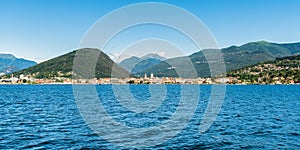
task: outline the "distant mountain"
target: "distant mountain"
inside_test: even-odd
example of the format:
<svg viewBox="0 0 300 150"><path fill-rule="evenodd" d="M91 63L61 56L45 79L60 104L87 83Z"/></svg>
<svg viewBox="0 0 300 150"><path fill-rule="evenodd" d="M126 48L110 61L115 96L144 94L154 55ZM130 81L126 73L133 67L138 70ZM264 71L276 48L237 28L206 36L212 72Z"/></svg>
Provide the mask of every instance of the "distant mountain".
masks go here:
<svg viewBox="0 0 300 150"><path fill-rule="evenodd" d="M247 83L251 84L255 83L264 84L281 84L300 83L300 55L295 55L297 56L290 56L276 59L271 61L263 62L248 66L228 72L227 75L228 77L233 78L232 83Z"/></svg>
<svg viewBox="0 0 300 150"><path fill-rule="evenodd" d="M148 58L146 59L141 59L141 61L134 66L131 71L132 74L136 74L144 71L150 68L151 67L156 65L160 63L161 61L161 60L154 58Z"/></svg>
<svg viewBox="0 0 300 150"><path fill-rule="evenodd" d="M144 60L151 58L149 59L156 59L161 61L166 60L166 58L161 56L157 54L151 54L153 53L149 54L148 54L140 58Z"/></svg>
<svg viewBox="0 0 300 150"><path fill-rule="evenodd" d="M37 64L37 63L33 61L27 60L20 58L16 58L14 55L10 54L0 54L0 73L5 74L7 74L15 72L23 69L28 68Z"/></svg>
<svg viewBox="0 0 300 150"><path fill-rule="evenodd" d="M300 48L300 43L293 43L289 44L274 44L279 46L282 47L283 47L287 49L291 52L292 55L300 54L299 50Z"/></svg>
<svg viewBox="0 0 300 150"><path fill-rule="evenodd" d="M119 66L123 68L129 72L131 72L131 71L135 66L137 64L141 61L141 58L134 56L132 56L132 57L124 59L124 60L117 64L119 65Z"/></svg>
<svg viewBox="0 0 300 150"><path fill-rule="evenodd" d="M66 77L70 78L74 72L73 69L73 64L75 56L80 59L85 60L78 65L83 68L85 71L90 69L90 71L95 71L95 78L114 77L128 77L129 73L125 70L116 64L104 53L97 49L84 48L86 49L80 49L55 58L49 60L41 63L35 66L22 70L13 74L18 75L22 74L31 75L36 78L43 78L62 77ZM75 72L76 76L88 78L93 78L88 76L89 72ZM90 62L91 58L100 53L97 63L96 62L96 67L92 68L94 62ZM114 71L113 76L111 75L113 69ZM76 53L80 51L80 54ZM97 68L94 70L92 69Z"/></svg>
<svg viewBox="0 0 300 150"><path fill-rule="evenodd" d="M300 43L285 44L281 44L271 43L264 41L257 42L253 42L240 46L233 46L226 48L221 49L224 59L226 70L229 71L240 68L260 62L271 60L274 60L275 58L289 56L294 55L300 52ZM204 52L214 54L213 50L204 50L195 53L189 56L183 57L179 57L165 60L156 65L151 67L146 70L135 75L141 76L146 73L149 74L153 72L155 76L164 77L162 76L169 77L179 77L175 69L180 68L184 73L185 71L187 77L192 75L189 75L190 71L188 71L189 65L194 65L196 70L199 77L210 77L210 72L209 68L208 63L204 55ZM186 59L190 59L192 64L188 63L187 62L185 66L182 62ZM211 64L214 64L222 62L222 60L215 60L217 61Z"/></svg>
<svg viewBox="0 0 300 150"><path fill-rule="evenodd" d="M133 56L129 58L125 59L119 63L120 66L133 74L136 74L144 71L155 65L159 64L159 63L167 58L160 56L157 54L148 54L140 58L135 56Z"/></svg>

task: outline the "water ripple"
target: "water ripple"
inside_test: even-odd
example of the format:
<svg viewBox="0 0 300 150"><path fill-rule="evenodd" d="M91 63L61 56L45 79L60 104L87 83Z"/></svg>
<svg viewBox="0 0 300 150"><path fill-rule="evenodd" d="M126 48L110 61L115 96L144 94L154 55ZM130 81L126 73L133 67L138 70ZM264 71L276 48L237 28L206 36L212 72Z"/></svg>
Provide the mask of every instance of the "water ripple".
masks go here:
<svg viewBox="0 0 300 150"><path fill-rule="evenodd" d="M243 148L252 149L296 149L300 147L300 117L299 113L300 99L300 86L228 86L225 100L222 108L216 120L211 127L206 133L202 134L198 133L198 128L209 98L211 86L198 86L201 90L199 105L194 116L186 128L176 136L164 143L147 149L239 149ZM85 123L78 111L73 95L72 86L68 85L0 85L0 149L123 149L115 145L104 140L92 131ZM168 119L175 111L180 99L180 88L177 86L167 86L169 95L162 105L152 112L137 114L128 110L118 103L117 99L111 91L111 85L102 85L97 87L98 92L104 106L108 113L117 121L128 126L140 128L145 128L159 125ZM147 99L151 96L147 92L149 86L134 86L130 88L136 98L142 101ZM166 136L172 131L172 127L163 132L144 132L146 138L149 135L155 135L158 139ZM130 140L138 142L138 139L122 139L117 137L113 137L116 142L122 142ZM134 135L134 133L127 132L128 135ZM152 138L147 141L151 142ZM123 131L115 131L122 133Z"/></svg>

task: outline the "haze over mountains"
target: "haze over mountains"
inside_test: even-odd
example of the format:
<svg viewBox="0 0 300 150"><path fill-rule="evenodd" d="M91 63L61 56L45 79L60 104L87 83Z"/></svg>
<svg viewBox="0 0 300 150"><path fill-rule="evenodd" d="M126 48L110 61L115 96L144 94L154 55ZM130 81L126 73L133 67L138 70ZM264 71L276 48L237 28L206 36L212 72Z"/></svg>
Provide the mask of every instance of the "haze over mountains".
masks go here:
<svg viewBox="0 0 300 150"><path fill-rule="evenodd" d="M159 64L162 61L166 60L166 58L158 55L159 54L148 54L142 57L139 57L133 56L129 58L125 59L119 63L119 66L125 69L129 72L133 74L139 73L144 71L155 65Z"/></svg>
<svg viewBox="0 0 300 150"><path fill-rule="evenodd" d="M0 54L0 74L7 74L21 70L32 66L36 65L37 63L33 61L27 60L20 58L16 58L14 55L10 54Z"/></svg>
<svg viewBox="0 0 300 150"><path fill-rule="evenodd" d="M102 52L97 63L96 72L96 78L111 77L111 70L113 65L120 74L130 77L129 73L134 76L144 76L145 73L149 75L152 73L157 77L179 77L175 69L179 69L184 73L184 77L189 77L192 72L188 69L192 66L194 66L198 77L209 77L211 76L208 62L204 54L209 52L210 57L214 57L214 50L205 50L199 51L187 56L179 57L167 59L156 54L149 54L141 58L133 56L124 60L118 64L114 63L107 55ZM261 62L272 60L278 58L300 54L300 43L282 44L272 43L264 41L258 41L245 44L241 46L233 46L221 49L224 59L225 60L218 60L209 63L216 65L221 63L226 65L226 71L228 71L240 68ZM33 75L37 78L45 78L61 76L62 77L71 77L73 62L76 51L52 59L44 62L24 70L14 73L15 74L29 74ZM80 49L84 50L101 51L96 49ZM82 64L82 66L88 66L91 64ZM188 58L189 62L186 61Z"/></svg>

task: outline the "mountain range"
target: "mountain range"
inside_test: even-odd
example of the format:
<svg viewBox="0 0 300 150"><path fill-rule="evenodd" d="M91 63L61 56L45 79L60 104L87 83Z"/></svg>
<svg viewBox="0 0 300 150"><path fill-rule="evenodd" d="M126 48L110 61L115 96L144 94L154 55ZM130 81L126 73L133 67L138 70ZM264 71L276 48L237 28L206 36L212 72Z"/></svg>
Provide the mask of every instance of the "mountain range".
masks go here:
<svg viewBox="0 0 300 150"><path fill-rule="evenodd" d="M15 72L32 66L36 65L37 63L33 61L27 60L20 58L16 58L14 55L10 54L0 54L0 74L7 74Z"/></svg>
<svg viewBox="0 0 300 150"><path fill-rule="evenodd" d="M270 60L273 60L280 57L284 57L299 54L300 52L300 43L284 44L280 44L272 43L264 41L260 41L256 42L253 42L245 44L241 46L233 46L226 48L221 49L223 56L224 60L216 60L216 62L210 64L225 63L226 71L229 71L247 66L253 64ZM187 69L190 67L187 65L194 65L196 70L199 77L209 77L211 76L209 67L208 63L204 54L212 54L213 57L214 49L207 49L192 54L188 56L168 59L157 64L142 72L134 74L137 76L141 76L146 73L147 74L152 73L159 77L179 77L175 69L180 68L182 72L186 72L186 76L190 76L188 70L184 71L185 67ZM192 62L185 65L182 63L184 59L188 59Z"/></svg>
<svg viewBox="0 0 300 150"><path fill-rule="evenodd" d="M125 59L118 64L121 67L125 69L129 72L133 74L136 74L144 71L155 65L159 64L162 61L166 60L166 58L158 55L159 54L148 54L142 57L133 56L129 58Z"/></svg>
<svg viewBox="0 0 300 150"><path fill-rule="evenodd" d="M213 58L216 50L212 49L207 49L196 52L188 56L178 57L167 59L156 54L149 54L143 57L138 57L134 56L124 60L118 64L114 63L106 54L97 49L89 49L89 48L77 50L41 63L30 68L19 71L13 74L30 74L37 78L62 77L71 77L73 69L73 61L77 51L85 51L88 56L92 51L100 51L101 55L99 56L96 69L96 78L111 77L111 68L115 68L118 74L126 76L144 76L144 74L149 74L153 73L156 77L179 77L178 73L175 71L179 69L181 72L180 77L195 77L194 72L190 70L191 66L194 66L196 71L196 76L201 77L211 77L210 66L207 64L216 65L220 63L225 64L226 71L220 70L218 74L225 74L225 72L262 62L273 60L277 58L300 54L300 43L282 44L272 43L264 41L259 41L257 42L252 42L239 46L233 46L217 50L222 52L224 60L217 58L207 60L206 57ZM91 62L87 62L87 64L82 64L83 67L89 67ZM83 58L87 57L82 52Z"/></svg>

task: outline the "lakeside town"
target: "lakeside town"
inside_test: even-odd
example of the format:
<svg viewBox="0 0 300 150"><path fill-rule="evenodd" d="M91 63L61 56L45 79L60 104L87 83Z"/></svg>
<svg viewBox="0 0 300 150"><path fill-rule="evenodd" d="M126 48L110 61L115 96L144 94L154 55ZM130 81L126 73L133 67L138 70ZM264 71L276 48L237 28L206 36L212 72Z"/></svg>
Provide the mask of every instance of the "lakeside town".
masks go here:
<svg viewBox="0 0 300 150"><path fill-rule="evenodd" d="M184 78L162 77L155 77L153 73L151 73L148 77L146 73L143 77L136 78L138 77L120 78L102 78L96 79L98 78L90 79L75 79L63 77L56 77L49 79L38 79L33 77L29 75L24 75L22 74L18 77L13 76L12 74L10 78L5 78L3 75L1 79L0 80L0 84L240 84L244 85L249 84L270 84L270 83L260 82L254 82L254 83L246 80L242 80L241 81L240 76L232 77L228 77L206 78ZM288 80L291 82L282 82L287 80L283 78L274 77L274 83L271 83L272 84L300 84L298 83L293 82L293 80Z"/></svg>

